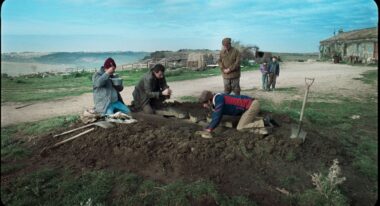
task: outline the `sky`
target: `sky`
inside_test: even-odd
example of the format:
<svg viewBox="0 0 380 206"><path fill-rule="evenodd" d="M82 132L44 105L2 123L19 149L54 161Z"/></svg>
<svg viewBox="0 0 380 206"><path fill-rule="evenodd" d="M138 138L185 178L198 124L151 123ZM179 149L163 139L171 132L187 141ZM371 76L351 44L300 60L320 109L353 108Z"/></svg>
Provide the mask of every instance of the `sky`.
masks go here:
<svg viewBox="0 0 380 206"><path fill-rule="evenodd" d="M161 50L175 51L181 49L206 49L217 50L221 48L221 41L225 36L244 45L257 45L262 51L299 53L310 52L318 52L319 42L332 36L339 29L347 31L378 26L378 9L376 3L370 0L223 0L128 0L4 0L1 9L1 53L26 51L43 52L70 52L83 51L87 52L106 51L144 51L151 52Z"/></svg>

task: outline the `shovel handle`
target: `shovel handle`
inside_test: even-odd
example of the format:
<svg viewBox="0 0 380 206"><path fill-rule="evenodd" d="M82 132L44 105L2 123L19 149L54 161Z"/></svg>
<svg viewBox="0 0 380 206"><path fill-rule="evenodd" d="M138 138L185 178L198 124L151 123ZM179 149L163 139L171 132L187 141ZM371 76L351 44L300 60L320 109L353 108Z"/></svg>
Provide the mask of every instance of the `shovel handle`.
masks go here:
<svg viewBox="0 0 380 206"><path fill-rule="evenodd" d="M84 135L94 130L96 128L92 128L90 129L89 129L81 133L69 138L59 142L53 145L50 149L57 147L60 145L72 140Z"/></svg>
<svg viewBox="0 0 380 206"><path fill-rule="evenodd" d="M300 117L300 126L303 118L305 105L306 105L306 101L308 96L310 86L313 84L314 80L314 78L309 78L305 77L306 89L303 101Z"/></svg>
<svg viewBox="0 0 380 206"><path fill-rule="evenodd" d="M94 130L96 128L93 128L89 129L81 133L69 138L59 142L49 147L46 147L41 150L40 155L42 156L46 156L48 152L48 150L54 149L55 148L67 142L77 138L86 134Z"/></svg>
<svg viewBox="0 0 380 206"><path fill-rule="evenodd" d="M89 127L95 124L92 123L90 124L79 127L78 128L67 131L53 136L53 137L57 137L67 134L74 132L81 129Z"/></svg>

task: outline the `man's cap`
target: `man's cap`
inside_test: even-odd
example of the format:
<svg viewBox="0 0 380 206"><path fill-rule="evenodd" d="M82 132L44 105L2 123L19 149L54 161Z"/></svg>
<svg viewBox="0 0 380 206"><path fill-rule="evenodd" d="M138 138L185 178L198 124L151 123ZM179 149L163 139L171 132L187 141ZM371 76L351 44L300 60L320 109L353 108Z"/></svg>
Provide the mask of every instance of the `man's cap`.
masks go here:
<svg viewBox="0 0 380 206"><path fill-rule="evenodd" d="M231 38L227 38L229 37L225 38L222 40L222 44L224 45L228 43L231 44Z"/></svg>
<svg viewBox="0 0 380 206"><path fill-rule="evenodd" d="M108 57L104 63L104 68L108 69L108 68L112 67L116 67L116 65L115 61L111 58L109 56L109 59Z"/></svg>
<svg viewBox="0 0 380 206"><path fill-rule="evenodd" d="M201 94L199 98L199 102L202 103L204 103L212 99L213 97L213 93L211 91L205 90L201 93Z"/></svg>

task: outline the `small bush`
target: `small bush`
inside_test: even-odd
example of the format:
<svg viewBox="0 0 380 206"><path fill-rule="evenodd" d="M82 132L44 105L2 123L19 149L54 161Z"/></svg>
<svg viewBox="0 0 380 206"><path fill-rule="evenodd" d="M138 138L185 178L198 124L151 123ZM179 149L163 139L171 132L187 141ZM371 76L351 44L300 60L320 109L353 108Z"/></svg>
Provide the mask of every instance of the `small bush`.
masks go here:
<svg viewBox="0 0 380 206"><path fill-rule="evenodd" d="M329 172L327 176L320 173L315 173L311 175L313 184L315 186L316 194L315 191L310 192L312 195L315 194L314 199L315 203L319 203L315 205L323 204L320 205L334 205L339 206L348 205L348 201L346 197L339 191L338 186L343 183L347 179L344 177L340 177L341 173L341 170L338 164L339 163L337 159L335 159L332 166L329 168ZM305 195L310 196L307 192Z"/></svg>
<svg viewBox="0 0 380 206"><path fill-rule="evenodd" d="M19 79L18 78L15 82L15 83L20 84L26 84L27 82L23 80Z"/></svg>

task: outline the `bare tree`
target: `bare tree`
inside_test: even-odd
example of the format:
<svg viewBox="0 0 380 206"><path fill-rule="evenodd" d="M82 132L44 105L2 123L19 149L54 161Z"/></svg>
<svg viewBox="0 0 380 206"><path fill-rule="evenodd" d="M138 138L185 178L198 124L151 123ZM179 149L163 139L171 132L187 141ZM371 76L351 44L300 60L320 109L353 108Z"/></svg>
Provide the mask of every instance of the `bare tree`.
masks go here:
<svg viewBox="0 0 380 206"><path fill-rule="evenodd" d="M254 59L255 55L253 51L257 48L257 51L259 47L255 45L244 45L239 41L235 41L233 40L231 44L234 48L238 49L241 55L241 59L244 60L249 60Z"/></svg>

